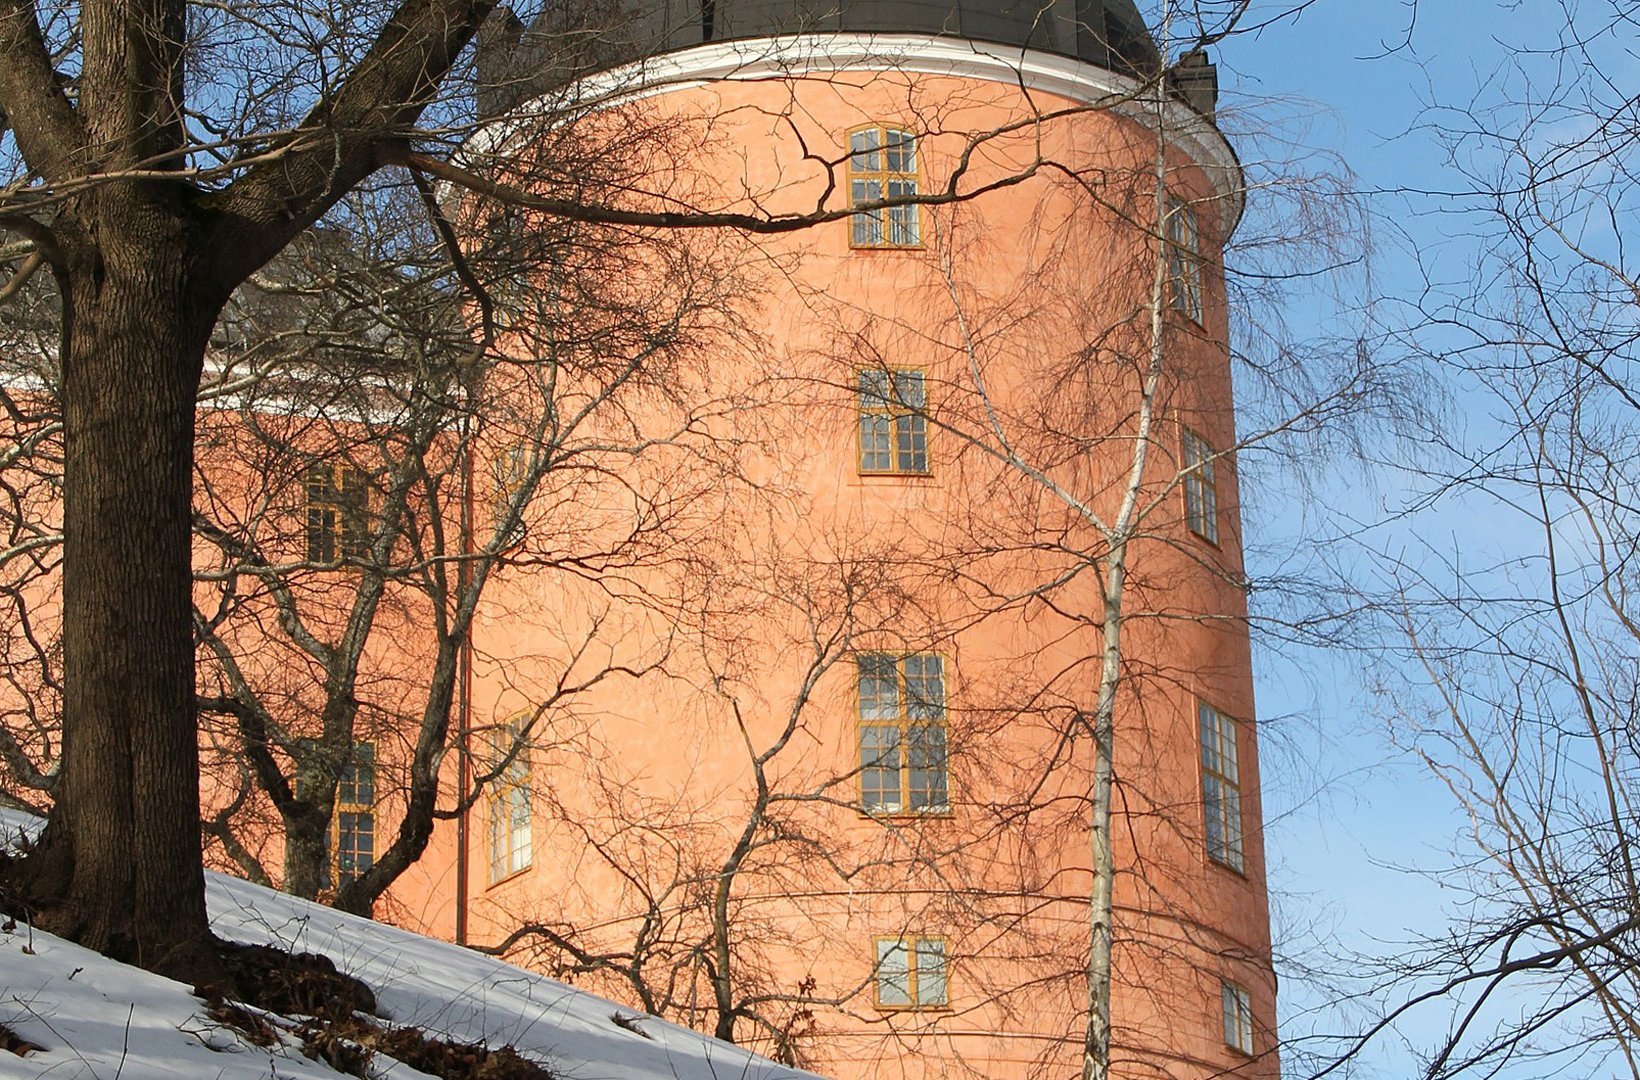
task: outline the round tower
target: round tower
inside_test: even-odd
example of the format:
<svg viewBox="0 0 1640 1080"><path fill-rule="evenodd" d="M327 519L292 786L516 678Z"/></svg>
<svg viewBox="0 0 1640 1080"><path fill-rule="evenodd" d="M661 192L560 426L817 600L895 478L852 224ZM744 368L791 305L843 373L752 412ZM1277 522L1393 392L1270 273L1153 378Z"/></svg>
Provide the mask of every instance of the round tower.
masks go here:
<svg viewBox="0 0 1640 1080"><path fill-rule="evenodd" d="M607 637L612 655L666 639L666 659L579 712L576 722L601 759L542 752L530 783L553 796L536 810L535 865L497 875L475 852L467 897L474 941L501 940L523 922L559 928L521 956L649 1009L835 1077L1080 1077L1090 1027L1108 1007L1110 1077L1277 1076L1275 1014L1242 554L1222 249L1241 212L1240 168L1213 122L1217 83L1200 51L1169 64L1131 0L702 0L634 3L595 15L551 8L529 25L499 13L481 38L479 110L497 121L468 151L497 169L570 126L665 133L641 157L652 170L590 201L640 212L731 213L782 231L712 234L629 227L689 254L645 266L716 266L738 283L715 292L723 337L699 348L700 373L625 415L635 429L681 408L735 463L680 515L690 567L631 572L635 592L681 598L618 621L577 585L516 569L479 623L473 711L500 719L538 707L566 666L542 636L549 620L559 642ZM688 471L681 458L604 481L649 506ZM697 633L686 656L659 609ZM551 532L563 499L532 522L533 536ZM532 320L511 323L524 351Z"/></svg>

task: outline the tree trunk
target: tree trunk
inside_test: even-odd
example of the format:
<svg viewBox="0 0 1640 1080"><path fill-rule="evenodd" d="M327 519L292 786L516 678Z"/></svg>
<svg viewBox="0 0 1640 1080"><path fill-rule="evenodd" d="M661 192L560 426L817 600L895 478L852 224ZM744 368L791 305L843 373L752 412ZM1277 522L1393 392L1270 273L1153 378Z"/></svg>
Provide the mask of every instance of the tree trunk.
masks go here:
<svg viewBox="0 0 1640 1080"><path fill-rule="evenodd" d="M1127 549L1125 543L1114 545L1107 562L1103 607L1101 668L1096 703L1092 719L1095 760L1089 834L1092 877L1089 904L1090 949L1087 972L1087 1010L1082 1073L1083 1080L1107 1080L1110 1062L1114 870L1111 836L1115 701L1121 674L1122 601Z"/></svg>
<svg viewBox="0 0 1640 1080"><path fill-rule="evenodd" d="M306 900L315 900L327 876L329 863L329 816L320 813L312 803L303 801L281 814L284 831L283 891ZM334 807L333 797L326 805Z"/></svg>
<svg viewBox="0 0 1640 1080"><path fill-rule="evenodd" d="M215 965L203 899L191 604L191 501L194 413L204 347L215 313L190 287L186 213L140 197L120 198L105 189L66 232L68 256L58 274L64 301L62 392L65 425L63 646L65 679L62 771L54 810L31 875L44 926L114 957L196 980Z"/></svg>

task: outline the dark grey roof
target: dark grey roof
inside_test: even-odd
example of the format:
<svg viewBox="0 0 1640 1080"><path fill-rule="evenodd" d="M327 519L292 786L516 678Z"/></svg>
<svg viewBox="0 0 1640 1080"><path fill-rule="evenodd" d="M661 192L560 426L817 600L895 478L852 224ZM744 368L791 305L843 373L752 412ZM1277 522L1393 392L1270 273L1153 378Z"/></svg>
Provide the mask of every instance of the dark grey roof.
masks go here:
<svg viewBox="0 0 1640 1080"><path fill-rule="evenodd" d="M482 29L479 42L479 112L492 116L552 86L588 72L706 42L811 32L933 33L1065 54L1123 74L1150 76L1161 70L1161 57L1133 0L607 0L602 4L552 4L527 28L505 7L495 12Z"/></svg>

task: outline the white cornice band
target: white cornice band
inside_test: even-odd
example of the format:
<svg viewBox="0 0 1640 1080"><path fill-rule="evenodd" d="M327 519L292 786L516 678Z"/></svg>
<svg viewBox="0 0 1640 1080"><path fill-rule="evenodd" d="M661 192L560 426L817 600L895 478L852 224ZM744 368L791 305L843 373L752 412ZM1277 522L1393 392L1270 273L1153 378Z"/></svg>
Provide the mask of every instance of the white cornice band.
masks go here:
<svg viewBox="0 0 1640 1080"><path fill-rule="evenodd" d="M1065 55L950 36L901 33L820 32L808 34L743 39L710 43L658 55L592 75L549 93L484 126L465 146L469 153L493 153L530 128L532 117L613 105L726 80L764 80L851 71L898 72L971 78L1049 94L1094 107L1103 107L1155 129L1160 123L1170 143L1203 169L1223 204L1226 237L1233 231L1242 214L1245 196L1241 166L1229 142L1210 121L1168 94L1158 101L1154 90L1135 79Z"/></svg>

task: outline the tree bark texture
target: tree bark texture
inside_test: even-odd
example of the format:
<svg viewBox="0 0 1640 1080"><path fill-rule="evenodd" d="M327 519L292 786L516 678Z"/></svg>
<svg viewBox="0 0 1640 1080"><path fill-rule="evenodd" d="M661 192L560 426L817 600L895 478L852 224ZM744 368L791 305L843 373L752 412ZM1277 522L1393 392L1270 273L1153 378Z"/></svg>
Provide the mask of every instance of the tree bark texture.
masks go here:
<svg viewBox="0 0 1640 1080"><path fill-rule="evenodd" d="M1095 761L1089 831L1091 876L1089 907L1090 946L1087 973L1087 1021L1084 1040L1082 1080L1107 1080L1110 1065L1112 960L1114 897L1114 864L1111 838L1114 730L1116 698L1121 676L1122 601L1127 555L1125 544L1116 546L1108 556L1103 606L1101 669L1097 698L1092 719Z"/></svg>
<svg viewBox="0 0 1640 1080"><path fill-rule="evenodd" d="M205 342L216 311L191 296L186 217L162 205L107 189L67 233L65 267L58 273L65 311L62 370L65 434L64 513L64 751L56 815L43 841L44 871L55 881L45 924L93 948L160 970L192 970L207 942L200 852L198 770L191 615L191 500L194 406Z"/></svg>
<svg viewBox="0 0 1640 1080"><path fill-rule="evenodd" d="M196 980L214 966L203 896L191 587L192 466L195 399L211 326L233 289L383 163L385 147L405 137L495 0L402 0L353 69L321 96L298 129L270 136L264 155L214 191L166 174L189 165L184 105L188 5L182 0L85 0L77 6L80 73L71 99L30 0L0 0L0 108L37 183L0 203L0 226L32 239L54 268L63 306L62 397L65 424L63 641L64 645L63 758L53 814L36 852L16 873L45 926L116 957Z"/></svg>

